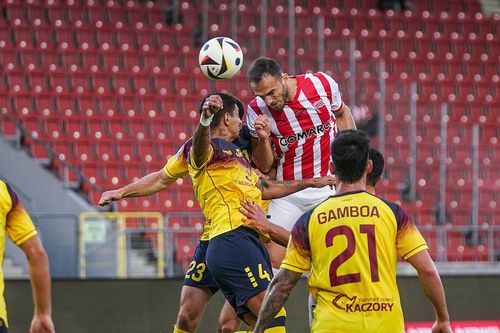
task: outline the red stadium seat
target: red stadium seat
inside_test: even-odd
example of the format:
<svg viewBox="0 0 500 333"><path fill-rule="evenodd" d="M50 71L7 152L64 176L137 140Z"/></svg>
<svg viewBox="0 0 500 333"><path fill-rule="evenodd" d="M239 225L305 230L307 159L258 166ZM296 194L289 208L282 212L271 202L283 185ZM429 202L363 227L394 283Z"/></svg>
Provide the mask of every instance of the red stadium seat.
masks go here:
<svg viewBox="0 0 500 333"><path fill-rule="evenodd" d="M245 101L252 97L244 71L232 80L217 83L206 79L198 68L197 50L192 35L201 16L201 7L188 2L181 4L180 13L184 20L183 24L167 25L165 10L158 2L71 2L65 3L33 3L28 6L10 3L5 6L5 20L0 20L0 65L4 92L2 106L52 147L69 162L82 165L83 174L93 180L82 188L97 202L100 193L95 190L95 184L113 188L161 168L167 157L175 153L195 130L200 97L213 90L233 92ZM470 214L459 208L471 201L470 124L480 123L480 200L485 222L499 224L493 204L498 200L495 190L487 186L498 181L500 172L496 169L498 128L497 110L500 96L498 57L500 46L495 37L500 30L497 19L474 13L479 9L477 1L425 1L411 12L381 12L372 8L376 3L357 0L342 1L325 7L323 0L296 1L296 72L317 70L317 6L325 19L325 67L341 84L349 73L350 39L355 37L360 56L357 60L356 88L374 97L378 97L378 63L383 58L389 76L386 80L386 138L387 175L390 179L380 192L391 199L402 200L398 184L407 181L409 146L408 104L410 81L418 81L417 128L417 204L407 206L413 217L426 225L436 224L434 209L439 191L435 170L440 156L439 141L440 102L449 102L448 155L452 163L448 164L447 195L451 222L462 226L470 222ZM163 194L144 200L127 200L121 210L199 210L188 181ZM281 1L272 1L268 9L268 56L278 58L284 69L288 68L288 11ZM243 47L246 59L257 58L260 32L260 11L253 2L238 2L238 41ZM209 12L209 36L229 35L230 5L217 1ZM469 246L461 242L446 248L451 261L484 258L477 245ZM48 159L50 154L28 139L27 145L34 155ZM16 133L16 125L2 120L1 124L8 135ZM436 235L430 237L431 253L437 255ZM186 243L185 260L191 254L195 244ZM59 162L59 176L64 177L63 167ZM77 175L70 174L71 181L77 182Z"/></svg>

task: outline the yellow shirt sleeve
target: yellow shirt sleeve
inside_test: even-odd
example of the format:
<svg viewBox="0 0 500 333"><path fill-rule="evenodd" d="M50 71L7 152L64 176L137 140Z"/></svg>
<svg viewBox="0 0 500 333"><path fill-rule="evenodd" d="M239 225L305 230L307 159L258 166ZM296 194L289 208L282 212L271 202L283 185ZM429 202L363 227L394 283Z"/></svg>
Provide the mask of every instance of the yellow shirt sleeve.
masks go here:
<svg viewBox="0 0 500 333"><path fill-rule="evenodd" d="M285 257L282 262L280 267L294 272L301 273L308 273L311 268L310 256L304 256L301 252L297 250L297 248L294 244L293 240L289 241Z"/></svg>
<svg viewBox="0 0 500 333"><path fill-rule="evenodd" d="M176 154L170 157L165 165L163 170L168 177L173 179L182 178L189 175L185 152L185 145L183 145Z"/></svg>
<svg viewBox="0 0 500 333"><path fill-rule="evenodd" d="M289 240L285 257L282 262L281 267L294 272L301 273L308 273L311 269L311 248L309 240L309 222L311 214L311 210L301 216L294 225L291 231L290 240Z"/></svg>
<svg viewBox="0 0 500 333"><path fill-rule="evenodd" d="M398 227L396 238L396 245L398 252L403 259L406 260L421 251L429 248L425 240L413 222L411 217L400 207L395 211Z"/></svg>
<svg viewBox="0 0 500 333"><path fill-rule="evenodd" d="M11 199L12 203L12 207L8 213L6 219L6 232L9 237L16 245L20 245L29 239L37 234L36 229L30 217L26 211L22 203L15 192L9 189L9 195Z"/></svg>

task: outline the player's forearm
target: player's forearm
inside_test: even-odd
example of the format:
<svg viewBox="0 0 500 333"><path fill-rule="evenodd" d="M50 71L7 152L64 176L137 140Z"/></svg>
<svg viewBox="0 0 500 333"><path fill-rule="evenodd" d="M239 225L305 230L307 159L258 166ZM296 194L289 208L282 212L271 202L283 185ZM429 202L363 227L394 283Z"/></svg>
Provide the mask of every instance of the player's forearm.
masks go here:
<svg viewBox="0 0 500 333"><path fill-rule="evenodd" d="M274 163L274 155L270 138L264 139L260 138L258 139L254 139L254 144L252 156L252 160L260 171L264 173L268 173L271 169Z"/></svg>
<svg viewBox="0 0 500 333"><path fill-rule="evenodd" d="M340 111L335 115L336 119L337 129L338 127L339 131L343 131L351 129L356 129L357 127L349 107L345 104L343 104L341 111Z"/></svg>
<svg viewBox="0 0 500 333"><path fill-rule="evenodd" d="M276 315L284 305L294 287L301 275L300 273L296 273L282 268L275 277L271 281L262 304L255 327L254 332L259 333L264 332L265 328L270 324Z"/></svg>
<svg viewBox="0 0 500 333"><path fill-rule="evenodd" d="M307 182L303 180L289 181L262 180L262 199L266 200L280 198L294 193L303 189L307 187Z"/></svg>
<svg viewBox="0 0 500 333"><path fill-rule="evenodd" d="M424 291L428 298L434 306L436 312L437 320L444 321L449 321L449 316L446 304L445 292L440 278L438 273L434 265L432 265L432 268L418 272L420 282L421 282Z"/></svg>
<svg viewBox="0 0 500 333"><path fill-rule="evenodd" d="M40 245L40 248L31 251L28 255L30 277L33 291L33 296L35 307L35 314L51 314L52 310L51 305L51 286L48 256Z"/></svg>
<svg viewBox="0 0 500 333"><path fill-rule="evenodd" d="M275 224L271 222L269 222L269 224L268 233L271 238L272 241L284 247L287 247L289 238L290 236L290 232L282 227Z"/></svg>
<svg viewBox="0 0 500 333"><path fill-rule="evenodd" d="M122 198L133 197L137 197L148 196L159 192L167 188L171 184L176 180L166 176L163 170L158 171L154 172L147 175L135 182L127 185L120 189L121 195Z"/></svg>
<svg viewBox="0 0 500 333"><path fill-rule="evenodd" d="M197 128L193 136L192 143L193 141L191 155L190 155L194 162L196 166L203 165L208 158L210 150L210 126L205 126L200 123Z"/></svg>

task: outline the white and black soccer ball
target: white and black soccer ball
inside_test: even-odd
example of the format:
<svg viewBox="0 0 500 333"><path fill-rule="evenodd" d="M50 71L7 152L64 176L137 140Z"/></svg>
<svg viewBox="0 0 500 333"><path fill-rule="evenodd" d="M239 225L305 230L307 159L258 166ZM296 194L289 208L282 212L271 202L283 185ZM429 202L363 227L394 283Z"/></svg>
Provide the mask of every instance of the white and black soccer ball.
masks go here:
<svg viewBox="0 0 500 333"><path fill-rule="evenodd" d="M211 39L204 44L200 50L199 55L199 64L202 71L208 78L215 80L222 80L231 78L238 73L242 66L243 62L243 54L239 45L231 39L227 37L218 37Z"/></svg>

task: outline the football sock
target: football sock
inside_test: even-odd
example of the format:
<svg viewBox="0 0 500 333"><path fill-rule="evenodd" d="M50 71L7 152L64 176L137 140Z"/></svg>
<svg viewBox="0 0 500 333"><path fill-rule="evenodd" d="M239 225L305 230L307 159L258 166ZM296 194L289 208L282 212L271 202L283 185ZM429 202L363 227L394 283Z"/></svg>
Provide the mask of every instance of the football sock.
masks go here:
<svg viewBox="0 0 500 333"><path fill-rule="evenodd" d="M274 318L273 320L268 327L264 332L267 333L282 333L286 332L285 323L286 325L286 313L285 308L282 308Z"/></svg>
<svg viewBox="0 0 500 333"><path fill-rule="evenodd" d="M190 333L190 332L179 329L175 324L174 327L173 333Z"/></svg>

